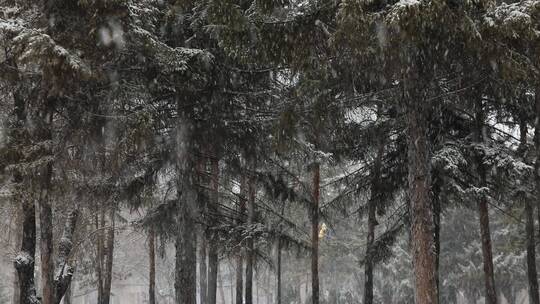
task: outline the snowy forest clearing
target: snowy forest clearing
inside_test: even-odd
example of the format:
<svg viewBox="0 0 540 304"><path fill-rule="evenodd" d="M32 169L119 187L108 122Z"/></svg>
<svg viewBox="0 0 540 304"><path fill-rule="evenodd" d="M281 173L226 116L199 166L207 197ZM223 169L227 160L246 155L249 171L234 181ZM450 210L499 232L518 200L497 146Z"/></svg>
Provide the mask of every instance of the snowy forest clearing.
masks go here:
<svg viewBox="0 0 540 304"><path fill-rule="evenodd" d="M536 257L540 236L540 0L507 1L411 0L44 0L0 0L0 231L0 304L219 304L471 304L540 303Z"/></svg>

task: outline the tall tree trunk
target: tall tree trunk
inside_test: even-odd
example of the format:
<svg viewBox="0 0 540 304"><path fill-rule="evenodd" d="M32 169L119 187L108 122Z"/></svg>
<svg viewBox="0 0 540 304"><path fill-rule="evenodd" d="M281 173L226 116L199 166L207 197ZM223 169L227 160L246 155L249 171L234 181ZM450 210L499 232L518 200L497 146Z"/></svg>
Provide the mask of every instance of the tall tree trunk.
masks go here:
<svg viewBox="0 0 540 304"><path fill-rule="evenodd" d="M15 213L15 226L14 231L15 237L14 244L14 248L20 248L22 240L22 236L23 218L22 209L19 202L16 202ZM20 304L20 296L19 283L17 270L14 266L13 270L13 274L12 287L13 292L12 297L12 304Z"/></svg>
<svg viewBox="0 0 540 304"><path fill-rule="evenodd" d="M217 292L217 282L219 267L219 262L218 243L217 232L210 229L210 240L208 256L209 269L208 270L208 283L207 296L208 304L216 304ZM218 214L219 194L219 159L215 157L211 159L212 193L212 201L210 207L215 214Z"/></svg>
<svg viewBox="0 0 540 304"><path fill-rule="evenodd" d="M486 304L497 304L497 293L495 288L494 271L493 263L491 239L489 223L488 199L485 195L481 195L478 202L478 208L480 220L480 232L482 248L485 288L485 292ZM485 118L482 100L478 99L475 103L475 121L476 125L474 134L476 142L480 143L484 142L485 124ZM479 179L479 187L486 187L487 184L485 168L483 162L482 156L477 156L477 167Z"/></svg>
<svg viewBox="0 0 540 304"><path fill-rule="evenodd" d="M221 304L226 304L225 294L224 289L224 284L221 272L218 272L218 276L217 277L218 279L219 289ZM231 299L231 304L233 303L232 298Z"/></svg>
<svg viewBox="0 0 540 304"><path fill-rule="evenodd" d="M39 198L40 232L41 271L42 299L42 304L55 304L54 272L53 249L53 221L52 208L49 201L49 196L50 182L52 171L52 165L48 164L43 170L43 180L41 186Z"/></svg>
<svg viewBox="0 0 540 304"><path fill-rule="evenodd" d="M199 295L200 303L207 303L207 297L208 287L207 276L208 272L207 265L207 248L208 242L206 238L206 231L202 228L199 235L199 243L198 241L199 253Z"/></svg>
<svg viewBox="0 0 540 304"><path fill-rule="evenodd" d="M103 273L104 269L103 265L104 255L104 239L103 241L104 235L103 231L104 223L104 211L102 207L95 215L95 219L96 229L99 232L96 234L97 240L97 249L96 262L97 288L97 304L103 304Z"/></svg>
<svg viewBox="0 0 540 304"><path fill-rule="evenodd" d="M411 244L415 290L415 304L438 304L438 293L436 284L433 225L433 204L431 194L431 176L430 145L428 137L428 123L427 119L430 108L429 102L421 100L414 100L410 99L407 108L407 116L408 130L407 134L408 156L408 178L411 221Z"/></svg>
<svg viewBox="0 0 540 304"><path fill-rule="evenodd" d="M155 233L154 228L151 228L149 234L149 245L148 243L149 249L149 304L156 304L155 293L156 274L155 251Z"/></svg>
<svg viewBox="0 0 540 304"><path fill-rule="evenodd" d="M207 266L208 246L207 229L206 224L201 223L199 226L198 242L197 243L198 247L199 267L199 303L207 304L207 293L208 285L207 278L208 270ZM205 180L202 173L206 173L206 157L202 156L198 156L196 165L197 183L197 191L199 215L202 220L208 212L208 203L204 194Z"/></svg>
<svg viewBox="0 0 540 304"><path fill-rule="evenodd" d="M71 285L74 270L69 264L70 255L73 247L73 243L76 226L79 216L79 212L78 208L74 208L68 215L64 227L61 239L59 240L58 251L54 281L55 285L55 303L59 304L62 299L69 289Z"/></svg>
<svg viewBox="0 0 540 304"><path fill-rule="evenodd" d="M113 272L114 245L115 235L115 208L111 207L109 216L110 220L110 224L111 226L108 230L107 241L107 245L105 273L105 278L103 288L103 304L109 304L110 302Z"/></svg>
<svg viewBox="0 0 540 304"><path fill-rule="evenodd" d="M197 194L195 189L196 181L196 175L194 161L192 155L194 151L193 140L190 128L192 127L191 121L187 116L178 122L176 141L177 152L176 159L177 181L177 213L177 221L178 229L175 242L176 252L176 261L175 265L176 269L175 282L176 300L178 304L196 304L196 238L192 228L195 227L195 218L197 211L196 200L197 202ZM178 112L182 114L182 102L178 101Z"/></svg>
<svg viewBox="0 0 540 304"><path fill-rule="evenodd" d="M311 268L312 302L314 304L319 304L319 271L318 267L319 259L319 219L320 177L320 165L317 161L313 164L312 197L313 201L312 205L311 220L311 237L312 241L311 248Z"/></svg>
<svg viewBox="0 0 540 304"><path fill-rule="evenodd" d="M21 202L22 206L23 222L23 227L21 249L14 261L15 267L18 273L20 304L39 304L36 294L36 289L34 279L35 251L36 249L36 232L35 203L31 198L30 200Z"/></svg>
<svg viewBox="0 0 540 304"><path fill-rule="evenodd" d="M235 300L236 304L243 304L243 252L242 248L243 246L239 243L236 259L236 291ZM241 225L242 223L242 219L244 215L246 206L246 179L244 174L242 174L241 179L239 205L239 217L238 224Z"/></svg>
<svg viewBox="0 0 540 304"><path fill-rule="evenodd" d="M248 228L250 231L250 235L247 240L246 265L245 300L245 304L253 304L253 277L254 255L254 236L251 234L253 229L252 228L254 223L255 209L256 182L255 177L255 169L256 171L255 161L252 161L252 171L250 174L250 179L248 183L248 187L247 222Z"/></svg>
<svg viewBox="0 0 540 304"><path fill-rule="evenodd" d="M375 255L374 240L375 232L375 228L377 224L376 215L377 204L380 204L381 186L381 177L380 179L382 159L384 154L384 140L379 140L378 145L378 149L372 171L371 192L368 204L368 228L366 249L365 268L364 300L363 304L373 304L373 273L374 263L373 259Z"/></svg>
<svg viewBox="0 0 540 304"><path fill-rule="evenodd" d="M433 195L433 214L434 232L435 254L435 274L436 284L437 290L440 290L440 275L439 271L440 265L440 239L441 217L441 201L440 203L441 182L440 178L436 176L433 181L432 189Z"/></svg>
<svg viewBox="0 0 540 304"><path fill-rule="evenodd" d="M538 276L536 266L536 246L534 220L534 206L532 201L526 197L524 197L526 222L526 237L527 251L526 255L527 265L527 270L529 290L529 300L531 304L540 304L540 298L538 282ZM525 162L525 153L527 149L527 129L528 129L526 117L520 117L520 151Z"/></svg>
<svg viewBox="0 0 540 304"><path fill-rule="evenodd" d="M281 296L282 290L282 248L281 237L278 237L277 244L277 252L276 273L277 278L276 289L276 304L281 304L282 294Z"/></svg>
<svg viewBox="0 0 540 304"><path fill-rule="evenodd" d="M70 283L66 290L65 294L63 298L63 304L71 304L72 302L72 290L71 283Z"/></svg>
<svg viewBox="0 0 540 304"><path fill-rule="evenodd" d="M531 304L540 304L538 281L535 256L535 244L534 219L534 207L532 203L529 199L525 199L526 232L527 238L527 269L529 288L529 296Z"/></svg>

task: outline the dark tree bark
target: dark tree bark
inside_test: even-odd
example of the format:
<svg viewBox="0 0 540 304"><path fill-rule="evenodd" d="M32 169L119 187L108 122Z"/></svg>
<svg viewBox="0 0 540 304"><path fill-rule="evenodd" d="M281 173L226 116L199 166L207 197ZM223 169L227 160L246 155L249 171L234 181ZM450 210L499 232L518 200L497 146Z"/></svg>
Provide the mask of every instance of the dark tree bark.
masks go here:
<svg viewBox="0 0 540 304"><path fill-rule="evenodd" d="M384 142L379 139L377 154L373 165L372 174L371 191L370 198L368 202L368 224L365 265L364 301L363 304L373 304L373 273L374 263L373 258L374 254L375 228L377 224L376 213L377 206L380 202L381 186L381 165L384 152Z"/></svg>
<svg viewBox="0 0 540 304"><path fill-rule="evenodd" d="M207 295L208 285L207 276L208 272L207 265L207 255L208 257L207 248L208 242L206 238L206 233L203 228L200 232L198 245L199 249L199 255L198 253L199 259L199 288L200 292L199 293L200 303L207 303Z"/></svg>
<svg viewBox="0 0 540 304"><path fill-rule="evenodd" d="M55 286L55 303L59 304L62 299L69 289L70 288L74 270L69 264L69 259L73 246L73 242L76 226L79 216L79 210L76 208L69 213L65 223L63 233L59 243L54 282Z"/></svg>
<svg viewBox="0 0 540 304"><path fill-rule="evenodd" d="M49 200L49 196L48 192L50 187L50 182L52 171L52 167L49 163L43 170L43 181L41 186L39 198L40 232L41 271L42 299L42 304L55 304L54 272L53 251L53 226L52 209Z"/></svg>
<svg viewBox="0 0 540 304"><path fill-rule="evenodd" d="M103 241L104 235L103 230L105 217L104 216L104 210L103 208L96 214L95 219L96 230L99 232L96 235L97 239L96 250L97 250L96 255L96 263L97 287L96 285L97 291L97 303L102 304L103 300L103 282L104 282L103 278L104 264L103 266L104 260L104 239Z"/></svg>
<svg viewBox="0 0 540 304"><path fill-rule="evenodd" d="M282 290L282 260L281 262L282 256L282 248L281 239L282 238L278 237L277 244L277 252L276 273L277 279L276 290L276 304L281 304L282 296L281 294Z"/></svg>
<svg viewBox="0 0 540 304"><path fill-rule="evenodd" d="M242 304L243 302L243 252L241 244L239 244L237 252L236 261L236 291L235 300L236 304ZM240 226L242 223L242 219L245 213L246 204L246 200L245 196L247 191L246 190L246 179L244 175L242 175L241 178L239 205L238 207L239 211L238 213L239 218L238 223Z"/></svg>
<svg viewBox="0 0 540 304"><path fill-rule="evenodd" d="M149 245L149 304L156 304L155 295L156 266L155 261L155 232L153 228L151 228L149 234L149 242L148 247Z"/></svg>
<svg viewBox="0 0 540 304"><path fill-rule="evenodd" d="M534 206L530 200L526 199L525 202L526 229L527 241L527 271L529 287L529 296L531 304L540 304L540 300L538 288L538 278L536 266L535 253L535 243L534 220Z"/></svg>
<svg viewBox="0 0 540 304"><path fill-rule="evenodd" d="M207 230L204 224L199 225L198 243L197 241L198 248L199 268L199 303L207 303L207 293L208 285L207 278L208 270L207 265L208 247ZM199 215L202 220L207 213L208 203L203 192L204 187L206 187L205 180L203 176L206 172L206 158L202 156L198 156L196 165L197 183L197 191Z"/></svg>
<svg viewBox="0 0 540 304"><path fill-rule="evenodd" d="M208 260L209 265L208 274L208 283L207 296L208 304L216 304L217 296L217 283L219 267L219 263L218 242L217 233L211 230L209 233L210 245L209 243ZM215 157L211 159L211 171L212 181L211 185L212 191L212 199L210 207L213 213L218 214L219 194L219 159Z"/></svg>
<svg viewBox="0 0 540 304"><path fill-rule="evenodd" d="M491 239L489 223L488 198L484 195L480 195L478 203L478 208L480 220L480 233L482 246L483 264L484 271L486 304L497 304L497 293L495 288L494 271L493 263ZM484 142L485 124L485 116L482 101L480 98L479 100L475 102L475 121L476 125L474 134L476 142L480 143ZM485 168L483 164L483 160L481 155L479 155L477 161L477 167L479 179L479 187L486 187L487 184Z"/></svg>
<svg viewBox="0 0 540 304"><path fill-rule="evenodd" d="M71 283L70 283L67 289L63 298L63 304L71 304L72 302L72 292Z"/></svg>
<svg viewBox="0 0 540 304"><path fill-rule="evenodd" d="M247 240L246 263L246 267L245 300L245 304L253 304L253 278L254 256L254 236L250 235ZM247 223L250 230L254 224L255 208L255 198L256 192L255 169L256 171L255 161L252 161L252 170L248 184Z"/></svg>
<svg viewBox="0 0 540 304"><path fill-rule="evenodd" d="M529 290L529 300L531 304L540 304L540 298L538 282L538 276L536 266L536 246L534 220L535 206L531 200L525 197L526 235L527 252L526 256L527 264L527 270ZM527 131L528 129L526 117L521 117L520 126L520 152L525 160L525 153L527 149ZM540 98L536 97L535 100L535 106L537 107L537 111L540 110ZM535 132L538 130L535 124ZM538 133L535 133L535 140ZM525 116L525 113L521 116ZM537 186L537 192L539 188Z"/></svg>
<svg viewBox="0 0 540 304"><path fill-rule="evenodd" d="M319 304L319 260L319 214L320 182L320 166L318 162L313 163L312 197L313 201L312 205L311 218L311 236L312 242L311 247L311 268L312 302L314 304Z"/></svg>
<svg viewBox="0 0 540 304"><path fill-rule="evenodd" d="M103 289L103 304L109 304L110 302L113 272L114 247L115 239L115 208L111 207L109 216L111 228L110 226L107 232L107 243L106 250L107 248L106 256L105 275Z"/></svg>
<svg viewBox="0 0 540 304"><path fill-rule="evenodd" d="M15 236L14 247L16 248L20 248L22 239L23 216L21 207L18 202L16 207L15 224L16 222L14 232ZM13 271L14 271L13 275L12 288L13 289L12 300L11 298L13 304L20 304L20 296L19 283L17 270L14 266Z"/></svg>
<svg viewBox="0 0 540 304"><path fill-rule="evenodd" d="M440 290L440 275L439 271L440 265L440 239L441 217L441 209L440 194L441 190L440 179L437 177L435 177L433 183L433 214L434 232L435 254L435 274L436 284L437 290Z"/></svg>
<svg viewBox="0 0 540 304"><path fill-rule="evenodd" d="M431 193L431 176L430 145L427 133L429 128L427 119L430 108L429 102L421 100L413 101L410 97L407 107L407 114L408 176L411 223L411 244L415 289L415 304L438 304L438 299L436 281L433 226L433 203Z"/></svg>
<svg viewBox="0 0 540 304"><path fill-rule="evenodd" d="M22 203L23 227L21 249L15 259L14 263L18 274L19 288L19 304L39 304L36 293L34 278L35 252L36 244L36 231L35 204L33 200L30 200Z"/></svg>
<svg viewBox="0 0 540 304"><path fill-rule="evenodd" d="M197 194L195 189L197 176L195 170L195 162L192 157L194 150L192 134L190 135L192 124L188 117L183 117L178 124L176 142L177 152L176 159L177 181L177 221L178 229L175 242L176 254L176 261L175 265L176 269L175 282L176 300L178 304L196 304L196 292L197 288L196 267L196 236L193 232L197 210ZM178 102L178 107L179 113L182 113L182 102Z"/></svg>

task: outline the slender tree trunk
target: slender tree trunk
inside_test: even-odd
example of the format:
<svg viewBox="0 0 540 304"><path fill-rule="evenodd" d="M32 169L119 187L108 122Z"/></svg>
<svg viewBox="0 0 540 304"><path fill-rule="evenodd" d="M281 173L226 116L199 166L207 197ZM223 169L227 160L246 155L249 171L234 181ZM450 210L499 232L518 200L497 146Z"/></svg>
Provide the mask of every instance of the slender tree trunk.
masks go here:
<svg viewBox="0 0 540 304"><path fill-rule="evenodd" d="M282 248L281 239L282 238L278 237L277 244L277 252L276 273L277 277L276 290L276 304L281 304L282 294L281 296L282 290Z"/></svg>
<svg viewBox="0 0 540 304"><path fill-rule="evenodd" d="M210 242L208 256L209 269L208 270L208 287L207 292L208 304L216 304L217 294L217 282L219 266L218 240L216 231L210 231ZM211 160L212 182L212 201L210 207L214 213L218 214L219 194L219 161L217 157L215 157Z"/></svg>
<svg viewBox="0 0 540 304"><path fill-rule="evenodd" d="M70 289L74 270L69 264L69 260L73 245L73 241L76 227L79 216L79 210L76 208L69 213L65 223L61 239L59 240L58 251L54 281L55 285L55 303L59 304L64 296L68 297L67 293Z"/></svg>
<svg viewBox="0 0 540 304"><path fill-rule="evenodd" d="M15 215L15 224L14 233L15 235L14 248L20 248L22 240L22 236L23 218L22 210L19 202L16 202ZM14 266L13 270L12 291L13 289L12 302L14 304L20 304L20 296L19 283L17 270Z"/></svg>
<svg viewBox="0 0 540 304"><path fill-rule="evenodd" d="M53 249L53 221L52 208L49 201L49 194L50 182L52 171L52 165L48 164L44 169L43 182L41 186L39 199L40 213L40 241L41 263L41 274L42 296L42 304L55 304L54 272Z"/></svg>
<svg viewBox="0 0 540 304"><path fill-rule="evenodd" d="M208 270L207 266L208 246L207 229L205 224L199 224L200 228L197 245L198 245L199 269L199 303L207 304L207 293L208 285L207 278ZM197 181L197 192L199 212L200 219L202 219L206 216L208 209L208 203L203 192L206 185L204 184L206 179L203 179L203 174L206 170L206 157L200 156L197 159L196 167Z"/></svg>
<svg viewBox="0 0 540 304"><path fill-rule="evenodd" d="M534 220L534 206L532 201L526 197L524 197L525 206L526 228L526 240L527 248L526 250L527 270L529 290L529 300L531 304L540 304L540 298L536 265L536 246ZM525 153L527 149L527 122L525 117L520 118L520 151L525 162Z"/></svg>
<svg viewBox="0 0 540 304"><path fill-rule="evenodd" d="M497 304L497 293L495 288L494 271L493 263L491 239L489 223L488 199L485 195L481 195L478 202L478 208L480 220L480 232L482 248L483 264L485 280L486 304ZM476 117L475 140L479 143L484 142L485 125L485 119L482 101L480 98L475 104L476 110ZM478 156L477 162L480 187L486 187L487 183L485 170L481 156Z"/></svg>
<svg viewBox="0 0 540 304"><path fill-rule="evenodd" d="M377 204L379 204L381 192L380 181L382 159L384 154L384 141L379 140L377 153L373 167L370 199L368 203L368 227L366 251L365 266L364 303L365 304L373 304L373 272L374 264L373 259L375 252L374 244L375 228L377 224L376 215Z"/></svg>
<svg viewBox="0 0 540 304"><path fill-rule="evenodd" d="M238 246L238 250L236 260L236 304L243 304L243 252L241 244ZM239 218L238 224L241 225L242 223L242 219L244 215L246 206L246 200L245 196L247 191L246 190L246 179L244 175L242 175L241 180L241 184L239 204Z"/></svg>
<svg viewBox="0 0 540 304"><path fill-rule="evenodd" d="M253 304L253 277L254 255L254 236L250 235L247 240L246 265L245 304ZM250 180L248 184L248 198L247 211L248 215L247 219L248 229L252 232L252 227L254 223L255 210L255 201L256 189L255 172L256 168L254 160L252 163L252 169L253 171L250 175Z"/></svg>
<svg viewBox="0 0 540 304"><path fill-rule="evenodd" d="M435 254L435 275L437 290L440 290L440 275L439 271L440 265L440 239L441 217L441 211L440 194L441 190L440 179L435 176L432 188L433 196L433 214L434 232Z"/></svg>
<svg viewBox="0 0 540 304"><path fill-rule="evenodd" d="M525 202L526 230L527 238L527 270L529 285L529 296L531 304L539 304L540 302L538 287L538 279L536 267L535 252L535 244L534 221L534 207L532 203L529 199L526 199Z"/></svg>
<svg viewBox="0 0 540 304"><path fill-rule="evenodd" d="M105 279L103 289L103 304L109 304L110 302L113 272L114 245L115 235L115 211L114 207L111 207L110 212L110 223L111 227L108 229L107 242L107 246L105 274Z"/></svg>
<svg viewBox="0 0 540 304"><path fill-rule="evenodd" d="M178 195L177 218L178 229L175 242L176 252L176 271L175 282L176 300L178 304L196 304L196 238L193 229L195 226L195 218L197 211L196 200L197 202L197 194L195 189L196 181L196 175L194 161L192 155L194 151L192 134L190 134L191 122L187 116L178 123L176 142L177 152L176 164L177 174L177 191ZM182 102L178 101L178 112L182 114Z"/></svg>
<svg viewBox="0 0 540 304"><path fill-rule="evenodd" d="M102 209L97 213L95 218L96 226L96 230L98 230L97 237L97 251L96 262L97 288L97 304L103 304L103 274L104 240L103 242L104 234L102 230L104 226L104 210Z"/></svg>
<svg viewBox="0 0 540 304"><path fill-rule="evenodd" d="M226 302L224 288L223 286L224 284L221 272L218 272L218 276L217 277L219 286L219 290L220 296L221 304L225 304ZM231 303L233 303L232 299L231 298Z"/></svg>
<svg viewBox="0 0 540 304"><path fill-rule="evenodd" d="M72 292L71 281L67 289L63 298L64 299L63 304L70 304L73 302L71 300L72 296Z"/></svg>
<svg viewBox="0 0 540 304"><path fill-rule="evenodd" d="M320 175L320 164L316 161L313 166L313 183L312 187L313 195L312 197L313 199L311 217L311 236L312 240L311 257L311 266L312 304L319 304L319 260L319 219Z"/></svg>
<svg viewBox="0 0 540 304"><path fill-rule="evenodd" d="M208 287L207 276L208 272L207 265L207 248L208 242L206 238L206 233L203 227L199 235L199 240L198 244L199 250L199 291L200 289L199 295L200 303L207 303L207 291Z"/></svg>
<svg viewBox="0 0 540 304"><path fill-rule="evenodd" d="M36 294L36 289L34 279L35 251L36 249L36 230L35 205L34 201L30 199L29 201L22 202L23 226L21 249L14 261L15 267L18 273L20 304L39 304Z"/></svg>
<svg viewBox="0 0 540 304"><path fill-rule="evenodd" d="M208 304L216 304L217 296L217 283L219 267L219 257L218 253L217 244L218 240L213 237L211 245L210 243L209 258L208 287L207 291L208 295L207 300L208 298Z"/></svg>
<svg viewBox="0 0 540 304"><path fill-rule="evenodd" d="M431 178L430 145L427 133L428 127L429 102L421 100L416 101L410 100L407 106L407 114L408 132L407 136L408 154L408 178L411 221L411 244L414 278L415 304L438 304L438 299L436 281L433 226L433 203L431 195Z"/></svg>
<svg viewBox="0 0 540 304"><path fill-rule="evenodd" d="M237 255L236 268L236 293L235 297L236 301L236 304L242 304L243 302L243 258L241 253Z"/></svg>
<svg viewBox="0 0 540 304"><path fill-rule="evenodd" d="M149 290L149 304L156 304L155 293L156 274L155 251L155 233L154 228L151 228L149 234Z"/></svg>

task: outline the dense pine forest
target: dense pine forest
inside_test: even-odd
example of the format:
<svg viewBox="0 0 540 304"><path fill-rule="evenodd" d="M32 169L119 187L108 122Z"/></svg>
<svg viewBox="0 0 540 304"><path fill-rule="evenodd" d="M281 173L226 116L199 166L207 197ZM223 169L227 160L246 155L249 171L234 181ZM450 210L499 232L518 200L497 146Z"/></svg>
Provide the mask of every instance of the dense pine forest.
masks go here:
<svg viewBox="0 0 540 304"><path fill-rule="evenodd" d="M0 0L0 304L294 304L540 304L537 263L540 238L540 0Z"/></svg>

